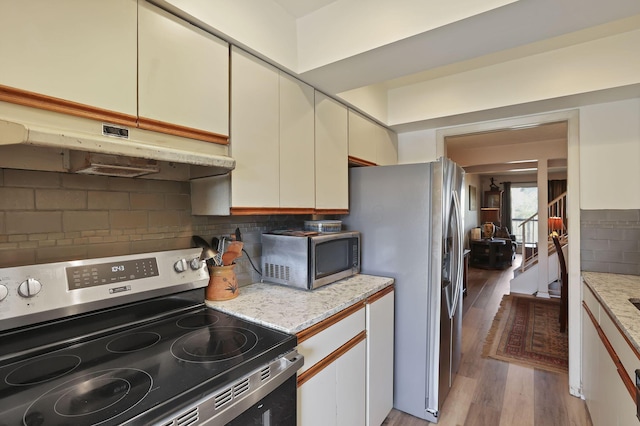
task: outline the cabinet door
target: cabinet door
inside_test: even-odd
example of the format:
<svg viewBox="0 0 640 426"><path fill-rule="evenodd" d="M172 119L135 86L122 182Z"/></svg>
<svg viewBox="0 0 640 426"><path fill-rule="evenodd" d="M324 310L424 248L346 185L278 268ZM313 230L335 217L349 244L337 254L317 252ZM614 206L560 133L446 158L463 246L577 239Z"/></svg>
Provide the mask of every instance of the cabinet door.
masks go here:
<svg viewBox="0 0 640 426"><path fill-rule="evenodd" d="M588 409L594 425L601 424L603 413L601 388L599 382L599 371L598 367L601 342L596 329L585 309L583 307L582 320L583 325L582 352L582 389Z"/></svg>
<svg viewBox="0 0 640 426"><path fill-rule="evenodd" d="M279 147L280 163L280 207L293 208L314 208L315 204L314 118L314 88L296 79L281 72L280 77L280 142Z"/></svg>
<svg viewBox="0 0 640 426"><path fill-rule="evenodd" d="M394 337L394 291L366 305L367 346L366 381L367 418L366 425L380 426L391 410L393 405Z"/></svg>
<svg viewBox="0 0 640 426"><path fill-rule="evenodd" d="M337 406L336 375L337 367L335 362L325 367L325 368L297 389L297 422L298 426L333 426L337 424Z"/></svg>
<svg viewBox="0 0 640 426"><path fill-rule="evenodd" d="M376 161L377 165L394 165L398 163L398 151L397 134L391 130L379 125L378 130L380 134L378 141Z"/></svg>
<svg viewBox="0 0 640 426"><path fill-rule="evenodd" d="M357 159L372 163L377 163L377 154L376 150L377 144L377 125L368 119L349 109L348 120L348 155Z"/></svg>
<svg viewBox="0 0 640 426"><path fill-rule="evenodd" d="M337 411L336 416L337 420L336 425L341 426L364 425L366 420L366 398L365 394L366 372L365 366L366 354L366 341L362 341L348 351L336 361L336 401Z"/></svg>
<svg viewBox="0 0 640 426"><path fill-rule="evenodd" d="M138 53L139 85L139 113L142 128L143 119L149 119L225 136L229 135L229 49L227 43L146 2L140 2L139 11ZM193 138L202 138L195 134Z"/></svg>
<svg viewBox="0 0 640 426"><path fill-rule="evenodd" d="M315 103L316 107L315 136L316 194L316 209L329 209L348 210L348 115L347 108L339 103L316 91Z"/></svg>
<svg viewBox="0 0 640 426"><path fill-rule="evenodd" d="M231 173L232 180L231 198L233 207L279 207L279 87L279 70L237 48L232 48L231 59L231 120L230 153L236 161L236 167Z"/></svg>
<svg viewBox="0 0 640 426"><path fill-rule="evenodd" d="M111 0L22 1L0 0L0 56L2 60L0 76L0 84L6 86L135 116L136 112L136 58L137 0Z"/></svg>

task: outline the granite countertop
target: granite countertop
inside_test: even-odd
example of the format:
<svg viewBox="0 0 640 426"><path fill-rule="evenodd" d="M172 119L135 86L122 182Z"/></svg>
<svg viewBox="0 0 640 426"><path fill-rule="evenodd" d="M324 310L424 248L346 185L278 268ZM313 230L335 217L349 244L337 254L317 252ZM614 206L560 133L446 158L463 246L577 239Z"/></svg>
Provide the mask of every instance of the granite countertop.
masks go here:
<svg viewBox="0 0 640 426"><path fill-rule="evenodd" d="M241 288L238 297L225 301L205 301L207 306L278 330L293 334L305 329L395 283L392 278L372 276L359 274L310 291L268 283L255 283Z"/></svg>
<svg viewBox="0 0 640 426"><path fill-rule="evenodd" d="M630 341L634 344L636 349L640 352L640 311L633 304L629 302L628 298L636 298L640 299L640 276L605 273L589 272L582 272L582 276L585 282L593 291L596 297L611 314L614 320Z"/></svg>

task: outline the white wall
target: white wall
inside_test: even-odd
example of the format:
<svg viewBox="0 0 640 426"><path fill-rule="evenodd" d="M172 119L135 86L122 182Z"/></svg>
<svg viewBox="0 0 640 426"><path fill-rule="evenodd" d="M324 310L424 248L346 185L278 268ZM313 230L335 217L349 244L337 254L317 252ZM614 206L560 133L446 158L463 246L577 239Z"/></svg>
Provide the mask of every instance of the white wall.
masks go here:
<svg viewBox="0 0 640 426"><path fill-rule="evenodd" d="M214 33L237 42L239 46L245 46L261 54L290 71L297 72L298 67L297 48L297 28L295 19L274 2L270 1L251 1L197 0L160 0L160 2L176 7L195 18L206 23Z"/></svg>
<svg viewBox="0 0 640 426"><path fill-rule="evenodd" d="M429 162L437 159L436 144L436 129L427 129L429 130L403 133L398 134L398 163L402 164L411 163Z"/></svg>
<svg viewBox="0 0 640 426"><path fill-rule="evenodd" d="M482 206L482 198L483 190L481 186L482 184L480 177L480 175L474 174L465 174L463 191L464 203L464 223L465 247L469 247L468 243L471 229L479 226L479 213ZM476 193L476 207L474 210L470 210L469 201L469 187L470 185L475 187Z"/></svg>
<svg viewBox="0 0 640 426"><path fill-rule="evenodd" d="M389 126L397 125L507 107L640 83L640 55L637 50L640 45L640 29L555 50L476 69L390 90L389 95Z"/></svg>
<svg viewBox="0 0 640 426"><path fill-rule="evenodd" d="M640 209L640 98L628 100L587 106L580 108L580 208L585 209Z"/></svg>
<svg viewBox="0 0 640 426"><path fill-rule="evenodd" d="M460 0L453 2L446 0L396 0L392 2L383 0L337 0L324 7L299 19L298 38L298 53L301 72L313 69L393 43L400 40L492 10L513 2L516 0L485 0L481 2L473 0Z"/></svg>
<svg viewBox="0 0 640 426"><path fill-rule="evenodd" d="M378 120L382 123L387 123L387 105L388 99L386 90L382 90L377 86L365 86L365 87L340 93L339 97L346 102L359 107L365 106L366 110L361 108L363 112Z"/></svg>

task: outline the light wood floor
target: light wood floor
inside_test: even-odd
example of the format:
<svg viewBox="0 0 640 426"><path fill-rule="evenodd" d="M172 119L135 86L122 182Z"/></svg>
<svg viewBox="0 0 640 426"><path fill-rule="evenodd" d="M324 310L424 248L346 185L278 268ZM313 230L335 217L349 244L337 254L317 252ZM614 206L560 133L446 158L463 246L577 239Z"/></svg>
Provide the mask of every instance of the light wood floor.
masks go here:
<svg viewBox="0 0 640 426"><path fill-rule="evenodd" d="M492 271L470 268L467 285L468 293L464 300L462 355L461 366L452 388L442 408L438 425L451 426L562 426L569 425L592 426L585 402L568 394L568 375L519 366L505 362L481 357L483 343L504 294L509 294L509 281L513 276L512 270ZM394 409L382 425L388 426L424 426L430 423ZM519 264L519 258L513 264Z"/></svg>

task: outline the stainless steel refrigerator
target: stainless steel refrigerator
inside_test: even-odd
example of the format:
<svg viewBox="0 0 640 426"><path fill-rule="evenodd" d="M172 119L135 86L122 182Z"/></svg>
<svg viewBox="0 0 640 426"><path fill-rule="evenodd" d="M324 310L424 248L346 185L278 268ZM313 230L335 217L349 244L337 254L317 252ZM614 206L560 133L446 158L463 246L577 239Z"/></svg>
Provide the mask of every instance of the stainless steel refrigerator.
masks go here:
<svg viewBox="0 0 640 426"><path fill-rule="evenodd" d="M344 228L361 232L361 273L395 277L394 408L434 423L438 421L440 410L456 375L461 359L463 217L461 196L464 171L449 159L442 158L435 162L430 163L350 168L349 214L343 218Z"/></svg>

